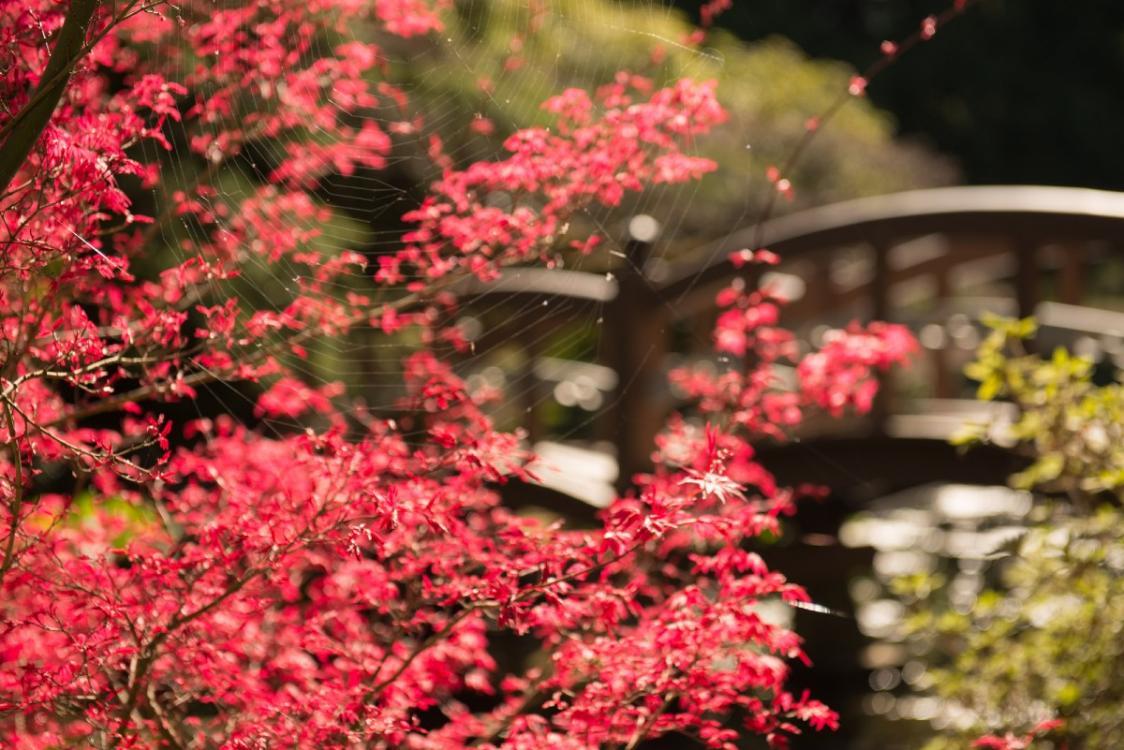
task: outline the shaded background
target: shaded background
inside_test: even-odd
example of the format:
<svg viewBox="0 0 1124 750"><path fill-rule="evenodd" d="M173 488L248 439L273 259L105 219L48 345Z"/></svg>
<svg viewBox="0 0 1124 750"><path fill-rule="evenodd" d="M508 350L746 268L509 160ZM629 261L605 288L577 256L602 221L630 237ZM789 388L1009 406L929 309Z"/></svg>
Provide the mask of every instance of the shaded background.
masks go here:
<svg viewBox="0 0 1124 750"><path fill-rule="evenodd" d="M1124 148L1120 147L1124 118L1124 3L1114 0L1063 2L1056 0L982 0L928 43L931 49L904 56L868 88L872 102L896 116L902 136L919 138L958 161L966 183L1025 183L1124 189ZM789 38L811 56L840 59L861 69L877 57L879 42L913 32L919 19L947 8L950 3L915 0L759 0L739 3L718 18L717 25L748 41L778 35ZM680 6L696 14L699 2L678 2Z"/></svg>

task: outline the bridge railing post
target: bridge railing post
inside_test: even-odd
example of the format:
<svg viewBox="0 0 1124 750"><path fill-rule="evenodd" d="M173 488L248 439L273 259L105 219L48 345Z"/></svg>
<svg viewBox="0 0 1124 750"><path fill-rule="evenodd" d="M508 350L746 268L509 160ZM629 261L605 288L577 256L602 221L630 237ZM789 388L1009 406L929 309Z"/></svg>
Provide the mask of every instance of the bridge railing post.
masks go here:
<svg viewBox="0 0 1124 750"><path fill-rule="evenodd" d="M617 488L622 491L631 485L632 475L650 469L654 439L662 425L667 407L664 399L663 366L667 349L666 318L660 300L644 273L661 230L659 223L651 216L637 215L629 223L626 244L625 261L617 271L618 295L606 308L602 341L604 360L617 372L617 388L604 417L608 435L616 447L619 470Z"/></svg>
<svg viewBox="0 0 1124 750"><path fill-rule="evenodd" d="M891 315L890 304L890 296L892 281L889 255L891 247L889 242L884 238L878 238L872 243L873 263L873 273L871 285L871 318L875 321L887 321ZM885 433L892 407L893 391L894 386L892 372L888 370L878 372L879 389L871 411L872 426L876 435Z"/></svg>
<svg viewBox="0 0 1124 750"><path fill-rule="evenodd" d="M1038 243L1028 237L1020 237L1016 239L1015 252L1016 268L1015 285L1017 310L1020 318L1030 317L1034 315L1040 300L1040 266L1038 261L1039 249Z"/></svg>
<svg viewBox="0 0 1124 750"><path fill-rule="evenodd" d="M933 348L931 357L934 373L933 396L938 399L946 399L954 397L955 393L956 374L952 372L949 357L947 335L943 326L939 329L940 335ZM935 292L935 305L937 309L943 311L953 295L950 277L949 269L941 268L933 275Z"/></svg>
<svg viewBox="0 0 1124 750"><path fill-rule="evenodd" d="M1073 305L1080 305L1083 301L1085 289L1085 280L1086 245L1078 243L1068 243L1055 248L1060 255L1058 286L1059 298L1062 303Z"/></svg>

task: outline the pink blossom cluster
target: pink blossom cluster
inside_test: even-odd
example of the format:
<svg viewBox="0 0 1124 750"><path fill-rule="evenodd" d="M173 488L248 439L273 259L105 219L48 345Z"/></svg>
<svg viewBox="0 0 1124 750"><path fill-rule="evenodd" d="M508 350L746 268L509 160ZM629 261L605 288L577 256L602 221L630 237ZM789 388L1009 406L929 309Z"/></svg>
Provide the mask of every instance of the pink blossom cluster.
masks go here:
<svg viewBox="0 0 1124 750"><path fill-rule="evenodd" d="M798 375L807 396L817 404L838 417L849 405L863 412L870 410L878 390L876 373L897 364L904 364L917 349L917 342L907 328L901 325L875 322L864 328L853 325L844 330L829 331L820 350L802 359L798 366Z"/></svg>
<svg viewBox="0 0 1124 750"><path fill-rule="evenodd" d="M551 258L571 216L594 201L606 206L618 206L627 192L636 192L648 185L680 183L698 178L716 168L715 162L685 152L692 139L724 121L726 116L714 95L714 82L700 84L683 79L671 87L655 90L647 78L621 73L614 82L599 89L594 98L581 89L570 89L548 100L542 107L556 118L553 127L522 129L504 141L510 156L499 162L477 162L462 170L448 169L423 204L403 218L418 225L403 238L407 246L394 255L380 258L379 279L397 283L416 275L418 286L464 268L484 279L494 278L502 264ZM589 250L596 244L577 240L573 247ZM498 204L500 196L510 207Z"/></svg>
<svg viewBox="0 0 1124 750"><path fill-rule="evenodd" d="M718 373L707 367L682 368L671 373L672 382L683 392L698 400L703 413L727 416L752 435L784 439L802 422L805 410L811 406L839 417L850 407L857 413L870 412L879 386L878 373L896 365L906 365L917 348L916 340L905 326L876 322L863 326L853 322L848 328L828 332L820 349L805 352L792 331L778 325L785 300L766 287L750 290L740 278L718 294L715 302L722 310L717 319L714 334L715 351L744 361L746 371L732 366ZM741 252L734 254L735 264L756 263L774 264L780 260L769 251ZM796 376L795 388L785 383L779 372L783 367L794 368Z"/></svg>

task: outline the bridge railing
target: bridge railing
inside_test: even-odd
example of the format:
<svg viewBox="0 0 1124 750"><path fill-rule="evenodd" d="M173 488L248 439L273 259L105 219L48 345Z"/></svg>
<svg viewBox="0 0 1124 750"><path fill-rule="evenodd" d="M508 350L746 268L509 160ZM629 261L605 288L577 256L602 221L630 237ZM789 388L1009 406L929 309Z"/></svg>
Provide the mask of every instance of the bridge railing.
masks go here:
<svg viewBox="0 0 1124 750"><path fill-rule="evenodd" d="M978 342L980 331L973 321L985 308L1023 316L1040 313L1050 345L1088 343L1124 364L1124 315L1082 307L1092 269L1113 258L1124 259L1124 193L1038 186L993 186L921 190L857 200L796 213L737 231L692 251L661 257L657 222L646 217L631 221L623 261L611 274L515 269L491 285L468 285L464 290L480 307L513 304L534 312L535 325L530 336L525 315L511 331L487 331L493 342L518 334L525 343L527 376L532 380L544 333L597 316L598 363L616 373L616 385L599 410L597 436L615 446L620 484L647 466L653 439L673 403L664 378L674 331L689 330L684 355L706 356L715 292L739 276L754 284L769 272L771 282L786 284L793 298L784 321L811 345L827 326L858 320L887 319L911 324L929 353L919 365L929 406L964 395L960 369ZM735 268L730 253L759 245L777 252L784 261L777 269ZM527 427L536 440L549 437L536 406L543 389L527 387ZM863 428L884 432L889 417L901 407L884 400L875 420ZM545 307L528 303L541 298Z"/></svg>

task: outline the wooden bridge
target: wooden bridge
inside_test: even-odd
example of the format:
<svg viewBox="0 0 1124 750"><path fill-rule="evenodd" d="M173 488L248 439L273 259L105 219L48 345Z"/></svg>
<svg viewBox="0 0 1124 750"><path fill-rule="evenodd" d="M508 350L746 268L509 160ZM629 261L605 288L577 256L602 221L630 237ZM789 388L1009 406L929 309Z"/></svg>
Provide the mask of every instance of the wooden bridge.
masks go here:
<svg viewBox="0 0 1124 750"><path fill-rule="evenodd" d="M545 464L542 485L509 484L502 489L507 505L544 507L578 524L595 524L597 508L648 466L653 438L676 403L665 376L669 367L692 359L727 368L711 351L715 292L735 279L775 284L791 299L782 319L806 346L813 347L828 328L880 318L910 325L926 351L913 368L895 373L871 417L811 426L796 442L758 446L761 462L785 484L812 482L831 488L831 502L803 506L783 544L768 549L769 563L806 587L817 603L856 615L856 621L796 613L817 670L807 677L830 705L856 711L869 673L879 662L864 655L887 650L862 626L862 615L848 592L848 579L870 575L879 551L839 541L843 520L895 493L926 493L925 488L1004 484L1019 460L996 445L960 454L947 439L964 421L1009 419L1002 405L980 405L960 372L980 342L980 312L1039 317L1039 348L1063 345L1100 358L1108 371L1124 369L1124 316L1097 293L1124 301L1124 193L1035 186L1002 186L925 190L857 200L791 214L742 230L689 252L661 253L657 223L647 216L633 219L620 266L607 273L515 268L491 285L470 287L469 314L490 321L481 327L480 352L515 344L522 371L508 374L521 402L515 407ZM546 403L582 411L594 424L592 439L579 444L551 432L544 417ZM596 356L580 360L548 357L545 342L577 328L598 341ZM764 246L781 255L780 266L734 268L728 257L737 250ZM1119 274L1116 281L1096 276L1107 269ZM846 747L847 738L840 734L831 746Z"/></svg>
<svg viewBox="0 0 1124 750"><path fill-rule="evenodd" d="M597 437L615 447L615 482L621 485L648 465L653 438L675 402L665 380L670 361L710 357L715 292L739 276L754 284L766 274L792 298L783 319L806 342L815 344L826 328L857 320L881 319L907 323L918 333L928 354L908 383L913 399L896 398L893 382L876 415L862 423L849 423L847 435L820 434L821 470L801 465L802 479L819 478L836 487L848 481L825 467L839 462L850 476L875 476L860 459L864 452L854 439L883 440L881 476L907 464L913 476L920 462L886 459L920 457L937 474L963 475L949 462L960 463L943 445L951 429L973 415L959 372L979 340L978 314L983 311L1040 316L1044 345L1067 344L1124 361L1124 313L1086 306L1091 271L1110 259L1124 259L1124 193L1040 186L989 186L921 190L850 201L783 216L733 233L708 245L667 257L659 253L658 224L648 216L632 219L622 264L610 274L564 270L514 269L493 283L463 289L474 297L469 309L500 312L509 325L486 326L483 352L502 341L515 341L523 349L525 426L534 442L550 442L540 406L552 387L581 380L584 391L597 390ZM598 322L598 362L561 362L541 356L544 338L563 327ZM739 249L766 246L783 258L780 267L735 269L728 256ZM772 447L784 475L784 447ZM797 451L808 451L807 439Z"/></svg>

